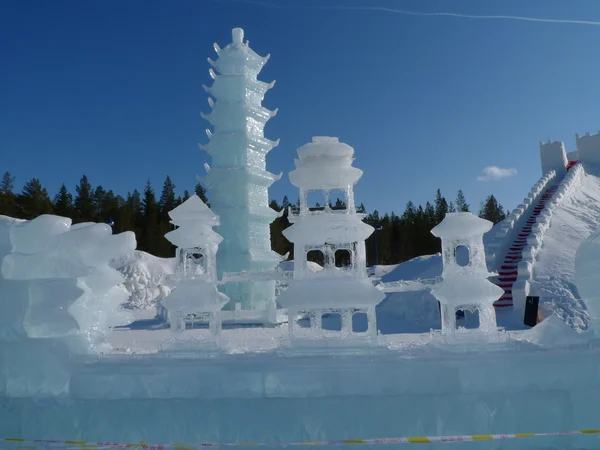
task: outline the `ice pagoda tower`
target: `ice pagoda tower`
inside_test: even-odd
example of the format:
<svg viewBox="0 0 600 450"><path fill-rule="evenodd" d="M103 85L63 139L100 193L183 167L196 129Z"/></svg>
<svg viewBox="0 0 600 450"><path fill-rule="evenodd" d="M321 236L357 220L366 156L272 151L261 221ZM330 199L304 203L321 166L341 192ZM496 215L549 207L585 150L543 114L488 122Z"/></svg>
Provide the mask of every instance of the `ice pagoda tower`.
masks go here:
<svg viewBox="0 0 600 450"><path fill-rule="evenodd" d="M362 175L362 170L352 167L354 149L333 137L313 137L313 141L297 149L299 158L295 161L296 169L289 173L290 181L300 190L300 206L298 215L289 215L289 220L294 224L283 232L285 237L294 244L294 278L287 289L279 296L278 301L281 305L288 308L289 339L323 337L323 318L330 320L332 316L339 316L341 326L336 337L362 339L372 343L377 336L375 306L385 298L385 294L374 287L367 275L365 241L375 229L361 220L365 215L356 213L354 201L354 185ZM323 254L324 270L316 273L308 270L307 262L309 253L317 251ZM333 209L329 206L331 194L340 191L344 193L346 208ZM310 209L307 200L310 193L324 194L324 208ZM299 313L310 316L311 329L307 334L297 326L295 318Z"/></svg>
<svg viewBox="0 0 600 450"><path fill-rule="evenodd" d="M199 147L212 157L212 167L206 164L207 175L203 180L211 195L211 209L220 217L221 223L218 232L224 239L218 255L218 278L225 272L273 270L281 260L281 256L271 250L270 231L269 224L279 215L268 206L268 187L281 177L266 171L266 154L279 143L264 138L265 123L278 112L268 110L261 105L264 95L275 84L258 81L256 77L270 56L262 57L255 53L243 39L243 29L235 28L232 32L232 42L223 49L214 44L218 57L216 61L207 59L212 67L209 72L213 82L211 87L203 86L210 96L208 101L212 111L202 115L213 127L214 131L206 130L210 142ZM225 309L233 309L240 303L241 309L275 310L275 281L247 281L224 284L221 290L232 299Z"/></svg>

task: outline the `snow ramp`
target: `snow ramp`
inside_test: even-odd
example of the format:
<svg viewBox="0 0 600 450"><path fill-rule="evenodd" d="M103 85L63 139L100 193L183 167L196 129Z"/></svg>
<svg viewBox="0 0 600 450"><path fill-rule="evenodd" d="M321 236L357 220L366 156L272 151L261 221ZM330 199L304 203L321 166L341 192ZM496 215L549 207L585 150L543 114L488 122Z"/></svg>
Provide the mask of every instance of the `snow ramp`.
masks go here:
<svg viewBox="0 0 600 450"><path fill-rule="evenodd" d="M556 314L575 329L585 329L587 325L587 314L585 306L581 300L574 279L574 268L575 254L584 239L600 228L600 164L579 163L568 172L573 177L567 177L562 184L566 189L566 194L549 214L549 225L542 237L542 243L531 266L530 276L523 270L522 295L536 295L540 297L541 316Z"/></svg>
<svg viewBox="0 0 600 450"><path fill-rule="evenodd" d="M540 146L540 151L544 175L534 186L524 201L502 222L492 230L486 242L488 266L500 275L493 280L506 291L496 304L499 323L514 329L524 327L522 323L526 296L533 295L540 297L540 316L545 317L555 313L573 328L582 330L587 327L587 314L585 306L581 300L574 281L574 261L576 251L585 238L600 228L600 133L592 136L577 137L577 151L566 155L563 143L549 142Z"/></svg>

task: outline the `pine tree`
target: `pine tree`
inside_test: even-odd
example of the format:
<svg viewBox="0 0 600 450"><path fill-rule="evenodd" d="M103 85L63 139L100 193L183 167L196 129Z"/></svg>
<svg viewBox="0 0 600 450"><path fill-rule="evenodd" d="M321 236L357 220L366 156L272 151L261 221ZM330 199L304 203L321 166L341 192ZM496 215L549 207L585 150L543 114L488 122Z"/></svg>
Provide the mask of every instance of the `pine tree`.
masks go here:
<svg viewBox="0 0 600 450"><path fill-rule="evenodd" d="M65 184L63 183L54 198L54 214L64 217L72 217L73 213L73 197L69 192Z"/></svg>
<svg viewBox="0 0 600 450"><path fill-rule="evenodd" d="M10 174L10 172L6 171L3 176L2 180L0 183L0 194L4 194L13 193L15 177Z"/></svg>
<svg viewBox="0 0 600 450"><path fill-rule="evenodd" d="M357 207L356 208L356 213L361 214L366 214L366 209L365 205L361 202L359 206Z"/></svg>
<svg viewBox="0 0 600 450"><path fill-rule="evenodd" d="M480 211L479 216L484 219L491 221L495 224L505 219L506 215L502 206L498 202L494 196L490 194L486 199Z"/></svg>
<svg viewBox="0 0 600 450"><path fill-rule="evenodd" d="M424 210L424 216L426 225L429 231L439 223L438 218L438 214L432 204L427 200Z"/></svg>
<svg viewBox="0 0 600 450"><path fill-rule="evenodd" d="M184 192L183 200L182 198L183 202L187 201L190 197L190 193L186 190Z"/></svg>
<svg viewBox="0 0 600 450"><path fill-rule="evenodd" d="M159 202L160 208L160 215L168 221L168 213L173 210L176 206L175 188L175 184L171 180L169 176L167 176L163 185L163 188Z"/></svg>
<svg viewBox="0 0 600 450"><path fill-rule="evenodd" d="M448 212L451 213L457 212L453 202L451 201L450 200L448 207Z"/></svg>
<svg viewBox="0 0 600 450"><path fill-rule="evenodd" d="M104 188L100 184L93 192L92 199L94 207L94 213L93 220L96 222L101 222L107 220L108 218L104 219L103 208L105 204L106 196L107 194Z"/></svg>
<svg viewBox="0 0 600 450"><path fill-rule="evenodd" d="M208 205L208 199L206 194L206 190L204 187L201 183L197 183L195 187L195 193L204 203Z"/></svg>
<svg viewBox="0 0 600 450"><path fill-rule="evenodd" d="M442 221L445 217L448 211L448 204L445 198L441 194L440 189L437 189L435 201L435 215L436 225Z"/></svg>
<svg viewBox="0 0 600 450"><path fill-rule="evenodd" d="M469 206L466 202L466 200L462 191L462 190L459 189L457 194L456 203L456 210L459 212L470 212L469 207Z"/></svg>
<svg viewBox="0 0 600 450"><path fill-rule="evenodd" d="M345 202L339 198L337 198L335 204L331 204L330 202L330 209L335 210L342 210L347 208L347 206Z"/></svg>
<svg viewBox="0 0 600 450"><path fill-rule="evenodd" d="M20 212L20 217L29 220L43 214L49 214L53 212L53 206L47 191L42 185L39 179L34 178L26 183L21 194L17 198L17 205Z"/></svg>
<svg viewBox="0 0 600 450"><path fill-rule="evenodd" d="M76 194L74 201L74 220L77 222L89 222L94 220L95 216L95 209L93 189L86 175L83 175L78 186L76 186Z"/></svg>
<svg viewBox="0 0 600 450"><path fill-rule="evenodd" d="M14 193L13 193L15 177L13 176L8 171L4 173L1 183L0 181L0 215L4 215L13 217L17 214L16 203L16 197Z"/></svg>
<svg viewBox="0 0 600 450"><path fill-rule="evenodd" d="M148 181L144 189L143 198L141 202L141 211L143 216L142 231L140 238L140 248L152 254L159 256L158 252L161 247L161 242L164 236L160 236L159 217L160 206L156 199L155 194L150 181Z"/></svg>

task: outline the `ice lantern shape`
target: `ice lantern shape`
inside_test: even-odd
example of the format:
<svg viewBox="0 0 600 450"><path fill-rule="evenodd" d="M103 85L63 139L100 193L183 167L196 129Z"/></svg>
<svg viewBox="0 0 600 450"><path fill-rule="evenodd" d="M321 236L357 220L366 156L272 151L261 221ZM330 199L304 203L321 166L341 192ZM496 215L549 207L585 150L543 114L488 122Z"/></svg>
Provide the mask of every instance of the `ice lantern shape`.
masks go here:
<svg viewBox="0 0 600 450"><path fill-rule="evenodd" d="M300 191L300 210L298 215L289 214L289 220L293 225L282 233L295 246L294 278L278 299L281 305L288 308L289 339L300 337L319 337L322 333L322 319L324 314L339 314L342 323L340 337L360 337L375 338L377 334L375 314L375 306L386 296L375 288L367 276L365 242L375 229L361 221L364 216L355 212L353 187L362 174L362 170L352 167L354 149L333 137L314 137L312 142L298 149L299 158L295 161L296 169L290 173L290 180ZM320 251L323 255L325 270L315 273L307 269L308 254L312 251ZM323 209L309 210L306 196L312 191L320 191L324 193L326 201ZM333 209L328 205L330 191L345 191L346 209ZM305 335L297 325L296 318L298 314L307 314L310 318L311 330Z"/></svg>
<svg viewBox="0 0 600 450"><path fill-rule="evenodd" d="M198 196L194 195L169 213L173 224L179 227L166 234L166 238L177 247L178 267L175 289L161 304L169 311L168 315L171 326L171 330L175 333L179 333L185 329L185 317L190 314L194 314L197 319L208 321L212 337L218 338L221 328L221 309L230 300L227 296L217 291L216 264L216 256L219 243L224 239L211 228L219 224L219 219ZM193 267L192 255L201 255L202 267L200 271Z"/></svg>
<svg viewBox="0 0 600 450"><path fill-rule="evenodd" d="M178 228L164 235L171 243L177 247L176 253L177 261L177 274L179 278L183 278L195 275L199 272L194 266L195 261L199 262L205 280L213 283L217 283L216 268L216 256L219 244L224 239L211 228L219 225L219 217L196 195L194 195L170 212L171 223Z"/></svg>
<svg viewBox="0 0 600 450"><path fill-rule="evenodd" d="M575 280L577 289L589 312L590 317L589 326L596 336L600 336L600 233L600 229L584 240L578 249L575 258Z"/></svg>
<svg viewBox="0 0 600 450"><path fill-rule="evenodd" d="M279 144L264 137L265 123L277 113L261 106L265 93L275 84L257 80L258 74L270 56L262 57L255 53L243 39L243 29L237 28L232 31L232 42L223 49L215 44L218 59L214 61L209 58L210 74L214 81L211 87L204 87L209 95L210 113L201 115L213 126L214 131L207 130L209 143L199 147L212 157L212 167L205 165L208 174L202 179L211 194L211 207L220 218L219 234L224 238L218 257L218 277L227 272L258 271L273 270L281 260L281 256L271 250L270 230L269 225L279 214L268 206L268 187L281 177L266 171L266 154ZM247 281L226 283L219 288L232 299L225 309L234 309L238 303L242 309L269 310L275 309L275 281Z"/></svg>
<svg viewBox="0 0 600 450"><path fill-rule="evenodd" d="M483 332L495 332L497 328L495 311L493 303L503 294L503 290L487 279L494 274L488 272L486 264L483 236L494 225L490 222L465 211L457 213L448 213L443 221L431 230L434 236L441 238L443 267L442 276L443 280L432 288L431 292L440 301L442 329L443 333L453 332L456 328L456 313L457 309L478 310L480 323L479 330Z"/></svg>

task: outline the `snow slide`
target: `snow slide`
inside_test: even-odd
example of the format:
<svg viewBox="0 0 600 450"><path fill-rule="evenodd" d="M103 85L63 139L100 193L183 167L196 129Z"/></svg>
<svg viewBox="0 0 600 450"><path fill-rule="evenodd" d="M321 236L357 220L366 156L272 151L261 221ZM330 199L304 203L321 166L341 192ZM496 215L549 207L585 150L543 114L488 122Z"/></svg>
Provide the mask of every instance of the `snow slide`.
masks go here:
<svg viewBox="0 0 600 450"><path fill-rule="evenodd" d="M576 329L582 330L586 328L588 316L584 304L580 298L574 279L574 266L575 254L582 241L600 227L600 165L578 164L581 168L581 173L574 182L570 191L555 208L549 219L549 226L544 235L542 244L536 256L533 266L530 295L540 295L540 306L543 317L555 313L567 323Z"/></svg>

